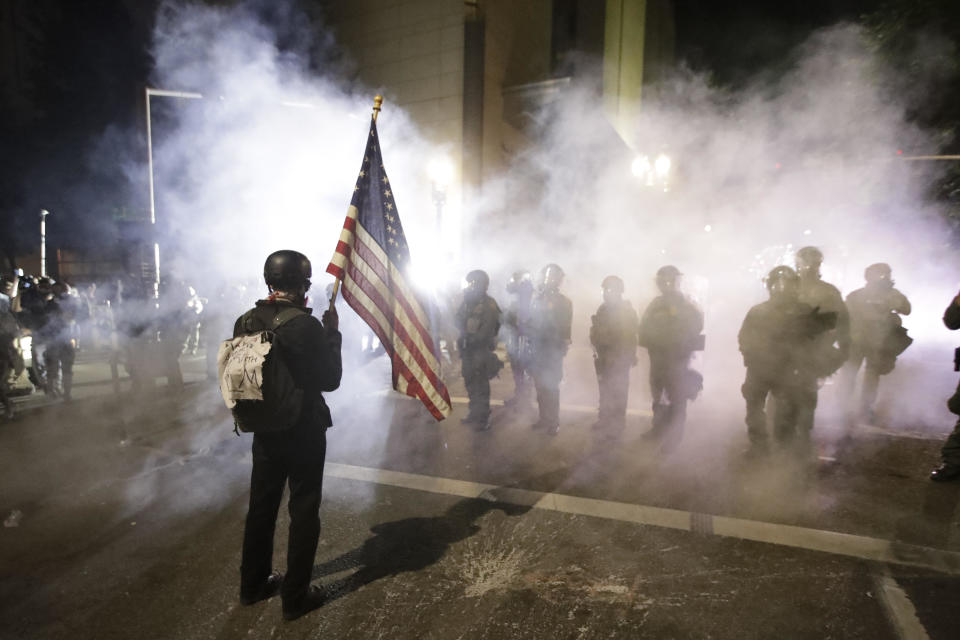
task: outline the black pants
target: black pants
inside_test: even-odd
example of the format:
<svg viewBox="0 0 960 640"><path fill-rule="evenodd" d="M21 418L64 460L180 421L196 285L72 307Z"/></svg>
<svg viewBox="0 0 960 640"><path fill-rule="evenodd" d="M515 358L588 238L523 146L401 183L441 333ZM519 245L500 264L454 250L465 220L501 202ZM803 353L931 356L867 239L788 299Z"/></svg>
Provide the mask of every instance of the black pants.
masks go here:
<svg viewBox="0 0 960 640"><path fill-rule="evenodd" d="M948 437L942 448L941 454L943 462L952 465L960 466L960 420L958 420L952 432ZM960 415L960 385L959 383L956 392L948 401L948 407L951 412Z"/></svg>
<svg viewBox="0 0 960 640"><path fill-rule="evenodd" d="M659 436L669 435L672 440L679 442L682 437L685 424L687 404L690 395L685 381L690 357L682 356L660 355L660 352L650 352L650 386L652 402L652 434Z"/></svg>
<svg viewBox="0 0 960 640"><path fill-rule="evenodd" d="M461 352L462 375L469 400L468 418L485 421L489 418L490 410L490 379L487 374L486 365L490 352L482 349L478 350L466 350Z"/></svg>
<svg viewBox="0 0 960 640"><path fill-rule="evenodd" d="M607 362L597 361L596 366L599 389L599 397L598 418L599 422L607 426L621 428L625 427L625 420L628 398L630 369L632 365L632 361L621 361Z"/></svg>
<svg viewBox="0 0 960 640"><path fill-rule="evenodd" d="M536 353L532 367L538 403L540 424L550 429L555 429L559 423L560 385L563 375L563 370L562 366L565 350L557 348L543 348Z"/></svg>
<svg viewBox="0 0 960 640"><path fill-rule="evenodd" d="M772 395L775 403L774 414L774 437L781 446L794 444L803 449L809 449L814 414L817 403L816 379L811 376L801 379L791 379L785 380L774 376L762 375L749 368L746 373L746 379L741 389L746 403L746 422L751 443L755 445L766 445L769 439L767 425L766 403L768 396Z"/></svg>
<svg viewBox="0 0 960 640"><path fill-rule="evenodd" d="M309 588L320 531L319 515L326 444L325 430L315 425L298 425L288 432L255 435L252 447L253 463L249 506L244 534L241 571L241 593L254 594L272 571L273 543L276 522L285 484L289 484L290 494L288 507L290 518L286 574L281 593L284 603L291 607L297 607Z"/></svg>
<svg viewBox="0 0 960 640"><path fill-rule="evenodd" d="M73 367L75 359L75 350L72 343L67 340L58 340L49 343L44 353L44 359L46 370L46 378L47 390L52 393L57 391L57 383L60 382L60 389L65 397L70 397L72 388L73 372Z"/></svg>
<svg viewBox="0 0 960 640"><path fill-rule="evenodd" d="M0 352L0 404L6 412L11 413L13 406L8 396L9 379L14 367L5 353ZM0 349L4 348L0 345Z"/></svg>

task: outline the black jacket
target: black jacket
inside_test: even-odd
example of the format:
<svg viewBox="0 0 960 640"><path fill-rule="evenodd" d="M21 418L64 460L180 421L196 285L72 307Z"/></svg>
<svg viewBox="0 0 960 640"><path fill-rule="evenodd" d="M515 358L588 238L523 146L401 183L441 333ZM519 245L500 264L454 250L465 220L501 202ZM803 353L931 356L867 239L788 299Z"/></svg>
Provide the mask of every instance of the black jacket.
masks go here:
<svg viewBox="0 0 960 640"><path fill-rule="evenodd" d="M274 345L283 358L297 387L304 391L304 405L301 415L300 423L309 422L325 428L332 425L330 413L322 395L323 391L334 391L339 387L342 374L341 349L341 335L338 331L325 328L319 320L311 315L311 309L304 308L305 312L284 323L276 331L276 341ZM297 305L284 300L259 300L253 312L254 326L241 327L242 315L235 323L233 337L270 328L273 318L280 309Z"/></svg>

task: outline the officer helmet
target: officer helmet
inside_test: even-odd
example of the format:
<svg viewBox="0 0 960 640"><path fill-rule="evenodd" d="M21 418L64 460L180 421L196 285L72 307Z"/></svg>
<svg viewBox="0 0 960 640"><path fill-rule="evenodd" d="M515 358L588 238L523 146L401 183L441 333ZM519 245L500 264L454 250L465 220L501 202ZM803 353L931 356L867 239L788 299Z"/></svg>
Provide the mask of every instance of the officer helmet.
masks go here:
<svg viewBox="0 0 960 640"><path fill-rule="evenodd" d="M677 267L670 265L666 265L658 269L656 276L656 283L662 294L675 293L678 289L678 281L682 274Z"/></svg>
<svg viewBox="0 0 960 640"><path fill-rule="evenodd" d="M869 283L884 281L890 281L892 273L891 267L885 263L876 263L866 267L864 274L865 280Z"/></svg>
<svg viewBox="0 0 960 640"><path fill-rule="evenodd" d="M796 252L795 259L799 268L801 263L812 266L819 266L823 261L824 257L822 252L819 248L812 246L807 246L800 249Z"/></svg>
<svg viewBox="0 0 960 640"><path fill-rule="evenodd" d="M771 294L792 293L798 291L799 277L795 270L783 264L772 269L766 277L766 287Z"/></svg>
<svg viewBox="0 0 960 640"><path fill-rule="evenodd" d="M670 265L666 265L657 270L656 277L659 278L676 278L683 275L676 266Z"/></svg>
<svg viewBox="0 0 960 640"><path fill-rule="evenodd" d="M264 265L264 281L271 289L280 290L296 289L303 285L309 290L312 273L312 268L309 259L301 253L291 250L280 250L268 255Z"/></svg>
<svg viewBox="0 0 960 640"><path fill-rule="evenodd" d="M532 277L529 271L521 270L513 273L509 282L507 283L506 288L507 292L512 294L519 293L524 290L531 291L533 287L532 282Z"/></svg>
<svg viewBox="0 0 960 640"><path fill-rule="evenodd" d="M489 276L484 270L473 270L465 276L466 288L476 291L486 292L489 286Z"/></svg>
<svg viewBox="0 0 960 640"><path fill-rule="evenodd" d="M610 291L619 294L623 294L625 288L623 280L619 277L615 275L610 275L604 279L601 286L604 291Z"/></svg>
<svg viewBox="0 0 960 640"><path fill-rule="evenodd" d="M542 281L544 286L549 287L559 287L563 280L565 274L561 267L554 263L550 263L543 268L542 273Z"/></svg>

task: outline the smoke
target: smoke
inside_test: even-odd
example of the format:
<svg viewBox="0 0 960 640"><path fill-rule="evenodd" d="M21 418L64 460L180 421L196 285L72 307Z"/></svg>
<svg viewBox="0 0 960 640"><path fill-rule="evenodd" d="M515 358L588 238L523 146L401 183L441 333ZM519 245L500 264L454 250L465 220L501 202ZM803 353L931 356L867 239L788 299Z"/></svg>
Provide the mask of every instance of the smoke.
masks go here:
<svg viewBox="0 0 960 640"><path fill-rule="evenodd" d="M748 308L766 298L761 276L806 244L818 245L826 255L823 276L846 294L862 285L862 269L873 262L888 262L915 310L905 323L916 341L881 384L880 407L895 428L940 429L948 419L943 403L951 388L949 336L938 319L957 286L957 261L936 208L924 196L939 167L930 163L910 163L897 156L935 149L931 136L907 121L908 101L895 93L902 78L872 55L857 27L842 25L815 33L796 51L792 67L779 77L764 76L736 94L712 88L703 77L682 69L643 105L632 149L617 139L594 89L575 86L535 116L534 143L517 155L500 175L486 175L483 191L464 207L463 261L457 262L435 243L435 211L424 163L445 145L428 140L389 98L379 121L383 154L415 262L456 283L468 269L485 268L492 276L491 294L505 304L504 284L511 271L558 262L568 274L563 289L574 301L574 344L566 361L562 404L596 404L597 391L586 333L604 275L619 274L627 284L626 296L640 312L656 294L652 277L659 266L675 263L684 273L686 289L706 313L707 348L696 360L705 377L705 392L692 407L684 455L695 461L715 456L717 443L742 442L744 404L738 389L744 375L735 335ZM215 7L170 2L162 6L155 30L153 87L204 97L153 97L153 140L157 225L164 232L161 268L212 298L229 283L251 282L245 297L223 316L238 315L258 297L263 257L280 247L300 250L313 259L315 307L323 307L324 267L335 246L360 164L375 88L348 82L349 62L338 59L334 44L315 16L295 13L289 4L266 14L254 4ZM328 397L337 425L350 425L345 452L376 456L388 447L384 433L397 405L376 395L390 383L384 358L367 363L354 352L365 331L351 311L339 305L346 342L344 385ZM669 189L647 188L630 171L638 153L672 158ZM643 352L632 376L631 409L649 408ZM831 433L824 409L816 429ZM645 422L633 418L631 430L645 429Z"/></svg>
<svg viewBox="0 0 960 640"><path fill-rule="evenodd" d="M846 294L863 285L863 268L877 261L891 264L898 287L912 300L914 312L903 322L917 342L900 358L896 372L882 379L878 411L891 430L940 431L951 420L943 405L954 384L949 367L952 340L939 319L957 289L957 258L940 211L927 194L943 165L903 160L903 156L927 154L938 147L935 137L909 122L909 111L921 97L903 92L904 77L873 54L858 26L840 25L816 32L795 51L789 69L780 75L763 74L736 94L710 87L704 78L681 68L644 106L635 124L635 148L612 144L601 101L589 87L576 87L534 116L539 144L526 149L487 193L500 195L503 200L479 202L478 210L510 211L510 216L475 216L473 262L497 273L500 283L518 267L535 271L548 262L558 262L568 273L565 290L575 303L574 346L565 364L564 396L596 402L595 381L585 344L590 315L599 303L599 284L604 276L617 273L627 282L627 296L641 311L656 294L652 277L659 266L675 263L686 275L686 290L706 312L707 348L697 363L705 375L705 392L692 408L690 426L708 440L700 452L687 448L685 455L713 456L716 441L742 440L744 404L738 390L744 375L735 335L749 307L767 298L761 279L776 264L793 264L793 252L805 245L819 246L826 256L822 276ZM669 189L643 187L631 174L631 162L638 153L653 159L662 152L673 160ZM839 435L839 398L832 378L822 392L818 436L831 439ZM645 362L639 363L632 380L632 405L642 409L646 402Z"/></svg>

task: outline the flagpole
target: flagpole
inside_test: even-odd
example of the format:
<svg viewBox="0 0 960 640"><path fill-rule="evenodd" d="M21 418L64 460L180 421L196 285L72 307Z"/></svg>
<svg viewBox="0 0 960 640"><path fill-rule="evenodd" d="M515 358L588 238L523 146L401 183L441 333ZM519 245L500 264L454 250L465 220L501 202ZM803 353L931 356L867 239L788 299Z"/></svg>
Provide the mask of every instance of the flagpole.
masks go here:
<svg viewBox="0 0 960 640"><path fill-rule="evenodd" d="M376 122L383 102L383 95L375 95L374 100L373 113L372 117L374 122ZM334 309L340 286L341 280L338 278L335 280L329 306L330 310Z"/></svg>

